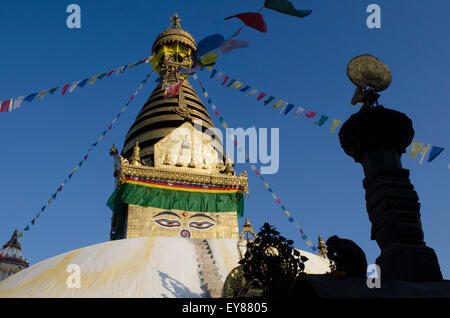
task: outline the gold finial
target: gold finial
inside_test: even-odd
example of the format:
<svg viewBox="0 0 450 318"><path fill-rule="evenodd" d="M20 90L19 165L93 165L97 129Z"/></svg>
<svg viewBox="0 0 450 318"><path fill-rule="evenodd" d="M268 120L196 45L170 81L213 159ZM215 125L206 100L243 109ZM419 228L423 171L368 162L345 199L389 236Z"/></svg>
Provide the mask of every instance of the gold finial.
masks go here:
<svg viewBox="0 0 450 318"><path fill-rule="evenodd" d="M318 246L317 246L319 250L319 254L326 258L328 250L327 252L326 246L323 240L319 234L318 237Z"/></svg>
<svg viewBox="0 0 450 318"><path fill-rule="evenodd" d="M2 248L5 249L8 247L14 247L20 249L21 249L21 247L18 241L18 237L17 230L16 228L10 240L5 244L4 244Z"/></svg>
<svg viewBox="0 0 450 318"><path fill-rule="evenodd" d="M116 149L114 144L113 144L110 150L110 153L108 153L112 156L114 156L118 154L118 150Z"/></svg>
<svg viewBox="0 0 450 318"><path fill-rule="evenodd" d="M140 165L140 149L139 144L137 141L136 144L133 149L133 152L131 158L131 165Z"/></svg>
<svg viewBox="0 0 450 318"><path fill-rule="evenodd" d="M172 18L170 18L172 22L171 23L169 27L169 29L181 29L180 23L178 23L182 20L180 19L179 19L178 15L176 12Z"/></svg>
<svg viewBox="0 0 450 318"><path fill-rule="evenodd" d="M245 256L242 250L243 249L243 245L253 241L257 236L256 234L253 230L252 226L249 221L246 217L245 223L243 227L243 229L239 237L239 240L237 244L239 254L241 259ZM253 240L250 239L250 234L253 235ZM246 238L245 240L245 236L246 234Z"/></svg>

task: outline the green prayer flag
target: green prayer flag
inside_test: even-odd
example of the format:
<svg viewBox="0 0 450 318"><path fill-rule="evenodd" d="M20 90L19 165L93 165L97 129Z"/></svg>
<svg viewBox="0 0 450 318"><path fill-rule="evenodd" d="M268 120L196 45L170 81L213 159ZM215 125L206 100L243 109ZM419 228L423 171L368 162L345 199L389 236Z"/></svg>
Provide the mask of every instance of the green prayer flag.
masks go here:
<svg viewBox="0 0 450 318"><path fill-rule="evenodd" d="M284 0L265 0L264 7L289 15L295 16L301 18L305 17L311 14L313 10L297 10L290 1Z"/></svg>
<svg viewBox="0 0 450 318"><path fill-rule="evenodd" d="M271 96L266 100L264 102L265 106L266 105L271 102L271 101L275 99L275 97Z"/></svg>
<svg viewBox="0 0 450 318"><path fill-rule="evenodd" d="M237 81L234 79L232 79L227 86L229 88Z"/></svg>
<svg viewBox="0 0 450 318"><path fill-rule="evenodd" d="M59 87L60 86L53 88L48 91L50 94L53 94Z"/></svg>

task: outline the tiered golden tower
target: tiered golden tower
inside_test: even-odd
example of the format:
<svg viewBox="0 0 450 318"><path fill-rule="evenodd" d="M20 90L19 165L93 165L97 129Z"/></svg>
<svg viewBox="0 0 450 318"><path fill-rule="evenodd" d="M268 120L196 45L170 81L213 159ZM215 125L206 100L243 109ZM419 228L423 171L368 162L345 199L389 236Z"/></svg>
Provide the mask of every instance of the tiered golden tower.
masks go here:
<svg viewBox="0 0 450 318"><path fill-rule="evenodd" d="M120 163L115 172L117 179L117 188L108 201L108 205L113 211L111 234L111 240L144 236L173 236L187 238L239 238L237 218L243 216L243 193L248 192L246 171L236 177L231 162L224 159L222 141L217 135L211 135L208 131L215 129L207 110L190 84L186 76L178 72L182 69L190 68L197 48L193 37L181 27L176 13L168 29L159 35L153 45L151 62L163 80L154 90L144 105L126 136L124 147L120 156L115 148L111 152ZM175 97L169 96L162 85L172 85L177 83L181 85Z"/></svg>

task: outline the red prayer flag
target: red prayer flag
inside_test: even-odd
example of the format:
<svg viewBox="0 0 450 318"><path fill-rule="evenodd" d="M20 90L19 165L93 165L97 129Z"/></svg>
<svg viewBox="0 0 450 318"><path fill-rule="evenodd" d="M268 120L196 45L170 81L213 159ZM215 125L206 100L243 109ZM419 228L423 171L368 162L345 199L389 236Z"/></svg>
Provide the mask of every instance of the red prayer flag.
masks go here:
<svg viewBox="0 0 450 318"><path fill-rule="evenodd" d="M8 110L12 102L11 98L10 100L6 100L1 103L0 113L1 112L8 112Z"/></svg>
<svg viewBox="0 0 450 318"><path fill-rule="evenodd" d="M257 99L257 100L261 100L262 98L266 96L266 93L260 93Z"/></svg>
<svg viewBox="0 0 450 318"><path fill-rule="evenodd" d="M63 87L62 92L63 97L64 95L65 94L67 90L70 85L71 84L67 84Z"/></svg>
<svg viewBox="0 0 450 318"><path fill-rule="evenodd" d="M280 200L278 199L275 201L280 204L281 204Z"/></svg>
<svg viewBox="0 0 450 318"><path fill-rule="evenodd" d="M266 33L267 31L267 26L264 20L262 15L259 13L250 12L246 12L225 18L225 20L227 20L235 17L240 19L242 22L248 26L253 28L261 32Z"/></svg>
<svg viewBox="0 0 450 318"><path fill-rule="evenodd" d="M310 113L306 112L305 113L305 114L307 118L311 118L317 115L318 114L312 111Z"/></svg>
<svg viewBox="0 0 450 318"><path fill-rule="evenodd" d="M225 76L224 80L222 84L222 86L225 85L225 84L229 78L229 76Z"/></svg>
<svg viewBox="0 0 450 318"><path fill-rule="evenodd" d="M32 226L33 224L34 226L35 220L34 218L31 222Z"/></svg>
<svg viewBox="0 0 450 318"><path fill-rule="evenodd" d="M115 71L116 70L112 70L105 76L109 76L108 77L114 73Z"/></svg>

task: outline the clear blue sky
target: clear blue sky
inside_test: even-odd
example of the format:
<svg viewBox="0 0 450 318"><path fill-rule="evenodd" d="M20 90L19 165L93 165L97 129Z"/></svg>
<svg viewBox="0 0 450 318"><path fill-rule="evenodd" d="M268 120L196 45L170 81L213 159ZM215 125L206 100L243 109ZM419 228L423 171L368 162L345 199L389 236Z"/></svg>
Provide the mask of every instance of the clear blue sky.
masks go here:
<svg viewBox="0 0 450 318"><path fill-rule="evenodd" d="M384 105L404 112L414 121L415 140L449 148L449 68L450 44L448 40L450 3L446 1L376 0L367 1L343 0L304 1L294 0L296 8L313 10L312 15L302 20L266 9L262 12L268 27L266 35L247 27L239 38L251 40L250 46L220 57L217 68L251 86L321 114L344 120L358 109L349 104L355 88L345 74L347 62L355 56L367 53L377 56L391 68L393 79L391 87L383 93L380 102ZM182 20L181 25L198 41L214 32L229 36L242 24L238 19L222 20L227 16L260 9L264 0L232 1L136 1L49 1L3 0L0 10L1 65L0 100L24 95L85 78L149 56L154 39L170 25L169 17L178 12ZM127 71L121 76L107 78L62 97L59 93L24 104L17 111L0 115L0 241L7 241L15 227L22 229L37 213L127 101L150 69L147 64ZM362 168L342 152L337 134L330 135L328 124L320 128L303 116L294 120L241 93L223 88L200 73L206 88L231 127L280 127L280 171L267 177L269 184L306 233L316 242L317 233L326 238L334 234L353 240L363 248L371 264L379 254L378 246L370 238L370 225L365 208ZM121 149L125 135L156 83L150 81L77 173L24 237L23 252L32 264L67 251L109 240L111 210L106 207L106 201L114 189L113 161L108 152L113 143ZM450 278L450 234L449 158L450 150L446 149L434 162L419 165L418 161L403 156L404 167L411 170L411 179L420 197L422 220L426 244L436 250L444 277ZM309 250L259 179L249 172L250 199L245 201L245 215L256 228L267 222L275 226L300 249ZM80 4L82 12L82 29L78 30L66 28L66 7L71 3ZM380 4L382 11L382 29L366 28L366 6L372 3ZM242 165L236 167L239 172L250 167Z"/></svg>

